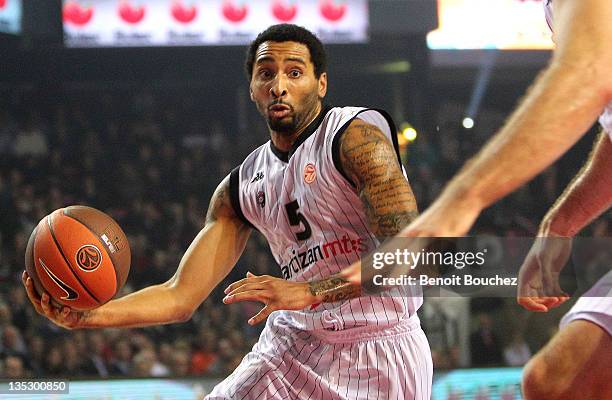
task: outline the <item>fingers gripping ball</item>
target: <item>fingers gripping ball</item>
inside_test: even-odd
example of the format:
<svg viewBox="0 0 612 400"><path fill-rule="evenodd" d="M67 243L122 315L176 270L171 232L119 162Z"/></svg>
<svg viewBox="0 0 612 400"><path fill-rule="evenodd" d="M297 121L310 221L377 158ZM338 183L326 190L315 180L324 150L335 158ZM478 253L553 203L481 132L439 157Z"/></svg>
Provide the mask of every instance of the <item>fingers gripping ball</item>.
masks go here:
<svg viewBox="0 0 612 400"><path fill-rule="evenodd" d="M109 301L125 283L129 272L131 256L128 240L119 225L108 215L94 208L83 206L70 206L55 211L42 219L32 233L28 242L25 257L26 269L39 295L45 290L55 303L83 311L95 308Z"/></svg>

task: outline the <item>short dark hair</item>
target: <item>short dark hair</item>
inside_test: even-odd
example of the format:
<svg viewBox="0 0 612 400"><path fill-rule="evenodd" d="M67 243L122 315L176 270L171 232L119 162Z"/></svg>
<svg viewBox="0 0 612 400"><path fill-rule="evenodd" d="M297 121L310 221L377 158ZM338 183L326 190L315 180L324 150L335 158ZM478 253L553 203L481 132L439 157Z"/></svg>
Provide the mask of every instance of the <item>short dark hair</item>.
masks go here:
<svg viewBox="0 0 612 400"><path fill-rule="evenodd" d="M291 24L278 24L269 27L258 35L251 43L247 51L245 63L245 72L250 83L251 80L255 55L257 50L262 43L267 41L278 42L284 42L291 41L301 43L307 46L309 50L311 60L314 66L315 77L319 78L327 69L326 53L322 42L310 31L302 27Z"/></svg>

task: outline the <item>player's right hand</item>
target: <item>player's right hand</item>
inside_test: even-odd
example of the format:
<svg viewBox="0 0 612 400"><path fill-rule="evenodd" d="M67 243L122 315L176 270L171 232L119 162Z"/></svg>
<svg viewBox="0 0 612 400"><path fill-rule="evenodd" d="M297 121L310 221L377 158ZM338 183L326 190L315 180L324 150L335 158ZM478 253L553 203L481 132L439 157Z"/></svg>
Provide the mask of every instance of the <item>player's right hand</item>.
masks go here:
<svg viewBox="0 0 612 400"><path fill-rule="evenodd" d="M545 312L562 304L569 299L569 295L564 292L560 286L559 277L561 271L568 261L572 247L572 238L566 237L549 236L545 237L537 237L519 271L518 282L517 302L529 311Z"/></svg>
<svg viewBox="0 0 612 400"><path fill-rule="evenodd" d="M22 277L22 282L26 290L29 299L38 313L46 317L57 325L66 329L74 329L82 327L82 323L86 313L73 310L68 307L57 307L52 304L48 293L44 292L39 296L36 291L32 280L24 270Z"/></svg>

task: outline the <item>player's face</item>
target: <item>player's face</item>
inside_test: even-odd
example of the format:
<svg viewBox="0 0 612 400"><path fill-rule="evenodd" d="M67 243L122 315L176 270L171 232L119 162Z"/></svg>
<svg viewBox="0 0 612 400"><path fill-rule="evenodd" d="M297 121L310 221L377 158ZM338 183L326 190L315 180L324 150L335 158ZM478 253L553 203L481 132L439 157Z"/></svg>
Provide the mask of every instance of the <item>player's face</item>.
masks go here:
<svg viewBox="0 0 612 400"><path fill-rule="evenodd" d="M327 78L325 72L317 79L314 72L314 66L307 46L301 43L289 42L265 42L260 45L255 55L254 64L250 88L251 99L255 102L259 111L266 119L270 129L281 134L291 134L303 128L309 123L326 92Z"/></svg>

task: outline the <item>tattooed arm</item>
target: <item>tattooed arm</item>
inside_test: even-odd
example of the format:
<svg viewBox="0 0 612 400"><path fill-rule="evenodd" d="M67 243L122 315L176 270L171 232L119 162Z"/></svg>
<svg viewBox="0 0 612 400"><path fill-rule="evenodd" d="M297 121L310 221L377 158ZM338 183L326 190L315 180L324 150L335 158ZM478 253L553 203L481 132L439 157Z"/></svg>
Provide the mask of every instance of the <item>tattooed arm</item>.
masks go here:
<svg viewBox="0 0 612 400"><path fill-rule="evenodd" d="M357 190L365 210L371 231L382 241L386 237L394 236L418 216L416 201L408 181L403 174L393 146L380 129L359 119L355 119L340 139L340 158L342 167ZM362 293L358 278L349 280L350 272L346 270L326 279L309 283L310 293L320 302L335 302L357 297ZM357 266L350 269L356 270Z"/></svg>
<svg viewBox="0 0 612 400"><path fill-rule="evenodd" d="M358 119L354 119L340 140L340 158L342 167L356 187L365 210L371 230L381 239L385 237L396 235L418 215L416 203L411 187L403 174L393 146L383 133L375 126Z"/></svg>
<svg viewBox="0 0 612 400"><path fill-rule="evenodd" d="M322 280L309 282L309 290L311 295L314 296L314 303L324 303L342 301L360 296L361 292L360 286L351 284L347 279L337 274Z"/></svg>

